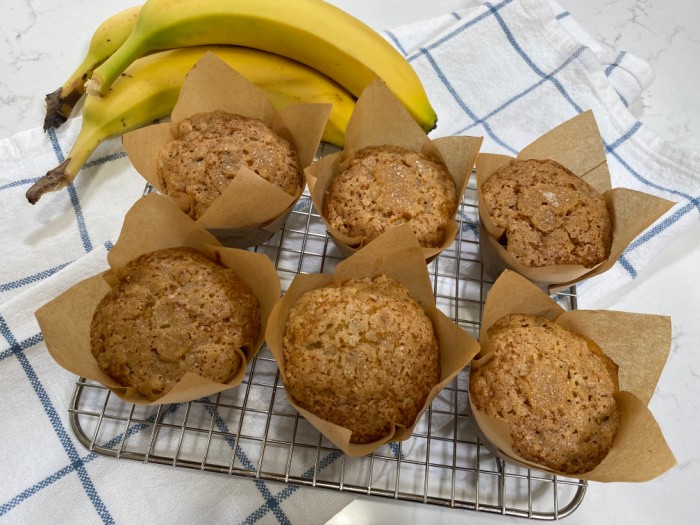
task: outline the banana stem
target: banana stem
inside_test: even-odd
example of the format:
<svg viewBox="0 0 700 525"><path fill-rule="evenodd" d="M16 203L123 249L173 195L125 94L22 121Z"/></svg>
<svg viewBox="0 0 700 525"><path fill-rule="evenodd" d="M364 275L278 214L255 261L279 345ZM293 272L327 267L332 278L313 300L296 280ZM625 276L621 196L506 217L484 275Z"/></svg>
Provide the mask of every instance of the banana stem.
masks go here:
<svg viewBox="0 0 700 525"><path fill-rule="evenodd" d="M84 133L82 129L74 145L65 160L56 167L50 170L27 190L26 197L30 204L35 204L45 194L50 192L57 191L66 187L74 180L78 172L97 147L108 135L100 131L89 133Z"/></svg>
<svg viewBox="0 0 700 525"><path fill-rule="evenodd" d="M44 122L44 130L59 127L69 117L78 101L85 92L84 83L92 74L93 70L101 64L118 49L131 33L135 25L141 6L136 6L124 10L106 19L96 30L91 39L87 53L82 62L67 80L60 89L46 96L46 116Z"/></svg>
<svg viewBox="0 0 700 525"><path fill-rule="evenodd" d="M69 185L71 181L70 177L66 175L65 170L71 159L67 158L63 163L48 172L33 185L29 189L26 193L26 197L30 204L35 204L39 200L41 196L48 192L57 191Z"/></svg>
<svg viewBox="0 0 700 525"><path fill-rule="evenodd" d="M83 85L83 78L72 80L62 87L51 93L47 94L45 98L46 106L46 113L43 126L44 131L53 128L57 128L65 122L84 92Z"/></svg>

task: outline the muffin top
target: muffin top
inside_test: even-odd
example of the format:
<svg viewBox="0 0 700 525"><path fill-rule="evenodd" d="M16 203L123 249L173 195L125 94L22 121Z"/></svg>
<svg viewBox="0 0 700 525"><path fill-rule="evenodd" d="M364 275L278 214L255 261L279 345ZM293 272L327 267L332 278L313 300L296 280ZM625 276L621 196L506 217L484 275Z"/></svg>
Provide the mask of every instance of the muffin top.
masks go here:
<svg viewBox="0 0 700 525"><path fill-rule="evenodd" d="M286 378L285 387L298 405L323 419L352 430L351 443L366 443L375 441L389 434L391 423L407 426L413 424L431 389L438 383L440 374L440 359L438 346L432 322L404 285L384 275L373 278L353 279L338 285L330 285L307 292L301 296L290 311L283 341L283 355Z"/></svg>
<svg viewBox="0 0 700 525"><path fill-rule="evenodd" d="M333 180L325 196L323 204L323 215L333 229L349 237L361 237L364 245L392 227L408 223L423 247L438 247L444 242L447 224L454 218L457 205L455 183L447 169L442 163L423 154L397 146L368 146L356 152L347 165Z"/></svg>
<svg viewBox="0 0 700 525"><path fill-rule="evenodd" d="M544 318L530 315L514 314L506 316L494 323L487 333L492 344L493 354L489 361L471 371L469 388L471 401L478 410L509 423L511 443L514 451L525 459L558 471L574 474L590 471L604 459L611 446L619 425L619 414L614 395L619 389L616 365L595 343L584 337L573 333Z"/></svg>
<svg viewBox="0 0 700 525"><path fill-rule="evenodd" d="M101 370L124 386L133 386L148 400L155 400L167 393L187 371L220 383L225 383L237 373L242 365L240 355L234 351L239 348L248 358L257 338L260 327L260 309L258 301L250 288L236 273L213 262L197 250L188 248L170 248L141 255L128 263L117 273L119 283L98 304L92 319L90 336L92 352Z"/></svg>
<svg viewBox="0 0 700 525"><path fill-rule="evenodd" d="M302 170L296 153L288 141L278 135L261 120L219 111L196 114L180 122L177 137L165 144L158 155L157 170L161 191L177 199L183 209L194 219L200 218L211 203L221 195L242 167L246 167L261 177L293 196L297 194L302 184Z"/></svg>
<svg viewBox="0 0 700 525"><path fill-rule="evenodd" d="M586 182L555 161L534 159L514 162L498 170L482 186L481 190L487 213L497 227L504 229L503 237L500 241L512 255L527 267L539 267L560 264L575 264L590 268L608 259L612 242L612 225L604 198Z"/></svg>

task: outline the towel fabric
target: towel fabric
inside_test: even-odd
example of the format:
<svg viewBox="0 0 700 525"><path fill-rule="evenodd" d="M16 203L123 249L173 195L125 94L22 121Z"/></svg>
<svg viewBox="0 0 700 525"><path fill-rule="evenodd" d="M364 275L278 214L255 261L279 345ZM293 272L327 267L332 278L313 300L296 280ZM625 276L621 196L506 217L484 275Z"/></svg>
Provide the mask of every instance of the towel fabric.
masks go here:
<svg viewBox="0 0 700 525"><path fill-rule="evenodd" d="M106 251L116 242L125 212L142 195L145 184L126 159L119 140L111 139L99 147L70 189L44 196L36 206L27 205L24 194L37 177L65 159L80 127L80 118L74 118L54 133L33 129L0 142L0 202L5 215L0 225L0 455L0 521L46 523L49 510L52 522L103 523L133 522L142 519L152 523L210 521L257 523L316 523L329 518L355 497L348 494L104 458L86 450L69 431L68 409L75 377L52 362L33 314L37 308L73 284L106 268ZM596 301L632 279L668 241L698 220L700 208L700 156L662 141L633 117L627 109L653 78L648 65L636 57L598 45L559 5L541 0L505 0L385 32L385 37L404 53L422 79L440 120L433 136L466 134L486 137L481 151L514 154L541 134L582 111L593 109L605 144L613 184L651 193L677 202L673 209L635 240L611 270L579 285L579 307L595 307Z"/></svg>

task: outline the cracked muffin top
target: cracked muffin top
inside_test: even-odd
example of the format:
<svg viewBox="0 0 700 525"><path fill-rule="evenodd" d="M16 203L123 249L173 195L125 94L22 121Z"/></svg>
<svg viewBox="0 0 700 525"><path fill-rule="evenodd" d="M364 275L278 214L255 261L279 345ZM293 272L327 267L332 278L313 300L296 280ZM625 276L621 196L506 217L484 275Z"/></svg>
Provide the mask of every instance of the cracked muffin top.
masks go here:
<svg viewBox="0 0 700 525"><path fill-rule="evenodd" d="M141 395L153 401L165 395L188 371L216 382L225 383L235 375L243 364L238 349L248 358L258 336L261 318L259 302L248 285L232 270L216 264L194 248L170 248L141 255L126 264L117 274L119 284L104 296L94 312L90 331L91 349L101 370L124 386L135 387Z"/></svg>
<svg viewBox="0 0 700 525"><path fill-rule="evenodd" d="M511 314L500 319L487 330L492 346L492 356L486 363L471 370L469 389L471 401L478 410L509 423L511 444L515 452L525 459L558 471L574 474L590 471L604 459L611 447L619 425L619 413L614 395L619 390L617 365L592 341L568 330L547 319L533 315Z"/></svg>
<svg viewBox="0 0 700 525"><path fill-rule="evenodd" d="M447 223L454 218L457 205L455 183L448 170L442 163L423 154L398 146L385 145L367 147L356 152L347 165L334 179L325 196L323 204L323 215L333 229L347 236L361 237L363 245L368 243L389 229L405 223L409 224L422 247L439 247L445 240Z"/></svg>
<svg viewBox="0 0 700 525"><path fill-rule="evenodd" d="M322 287L303 294L291 309L287 322L283 342L283 355L286 380L285 386L298 405L323 419L352 430L350 443L370 443L390 433L391 423L407 426L413 424L428 395L440 378L440 358L438 345L432 322L405 285L389 277L382 275L374 278L352 279L341 284Z"/></svg>
<svg viewBox="0 0 700 525"><path fill-rule="evenodd" d="M527 267L539 267L560 264L574 264L592 268L608 258L612 241L612 225L604 197L587 183L560 164L551 160L527 160L514 162L494 173L481 187L482 195L489 216L497 227L504 229L503 237L499 240L514 257Z"/></svg>
<svg viewBox="0 0 700 525"><path fill-rule="evenodd" d="M258 119L218 111L196 114L183 120L178 127L178 136L166 143L159 153L157 164L158 179L162 191L176 199L183 210L196 220L202 216L211 203L221 195L244 166L294 197L302 185L302 170L296 153L288 141L277 134L266 124Z"/></svg>

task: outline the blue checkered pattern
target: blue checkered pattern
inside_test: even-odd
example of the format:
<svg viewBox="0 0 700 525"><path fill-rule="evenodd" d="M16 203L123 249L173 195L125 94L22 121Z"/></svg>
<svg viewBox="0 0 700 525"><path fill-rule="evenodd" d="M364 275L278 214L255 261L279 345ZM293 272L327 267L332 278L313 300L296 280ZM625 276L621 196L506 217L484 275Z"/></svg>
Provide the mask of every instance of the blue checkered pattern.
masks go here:
<svg viewBox="0 0 700 525"><path fill-rule="evenodd" d="M65 158L79 128L80 119L74 119L54 134L33 130L0 142L0 201L7 217L0 226L2 260L0 266L0 399L0 477L0 521L33 522L127 523L140 519L155 523L177 521L220 521L248 523L304 523L337 513L353 496L309 489L106 459L84 450L68 429L67 409L74 379L49 358L33 315L36 308L72 284L103 269L106 252L116 240L124 213L143 191L143 182L130 166L117 140L109 141L99 149L70 189L45 197L34 208L26 204L23 194L36 178ZM700 155L666 145L626 110L650 79L647 65L629 53L593 50L589 44L573 37L579 29L570 14L541 0L506 0L386 32L386 36L407 58L422 78L440 119L433 136L464 134L485 136L483 151L512 154L552 127L587 109L593 109L601 131L614 184L670 198L679 204L632 243L612 270L579 286L582 307L632 279L664 244L700 218L700 187L692 175L700 170ZM131 427L127 436L114 435L112 444L138 438L145 425ZM256 468L242 447L237 449L237 461L250 470ZM340 453L331 453L319 459L322 470L340 458ZM471 219L464 222L464 231L476 238L478 227ZM226 422L218 416L214 419L219 430L226 431Z"/></svg>

